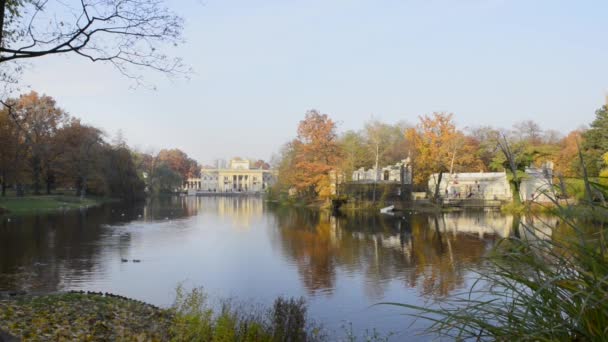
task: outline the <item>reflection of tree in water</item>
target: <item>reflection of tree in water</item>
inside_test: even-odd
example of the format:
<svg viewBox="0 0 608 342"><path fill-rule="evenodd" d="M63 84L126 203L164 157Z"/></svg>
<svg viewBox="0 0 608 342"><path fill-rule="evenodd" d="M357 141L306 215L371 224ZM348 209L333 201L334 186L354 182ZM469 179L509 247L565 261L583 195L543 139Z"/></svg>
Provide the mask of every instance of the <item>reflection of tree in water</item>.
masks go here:
<svg viewBox="0 0 608 342"><path fill-rule="evenodd" d="M320 213L303 210L276 210L278 224L275 239L284 253L296 264L305 288L312 294L320 292L331 293L336 285L336 273L340 271L351 275L362 274L365 278L364 288L369 297L376 300L382 299L390 280L402 279L405 286L418 288L423 295L444 296L455 289L464 285L466 271L464 267L476 264L495 240L495 235L488 232L478 232L460 228L455 230L446 220L453 222L459 220L467 224L467 217L431 217L424 215L413 215L403 219L385 216L356 214L345 217L333 217Z"/></svg>
<svg viewBox="0 0 608 342"><path fill-rule="evenodd" d="M284 209L278 209L277 214L279 234L283 251L287 254L297 263L300 277L306 288L312 294L321 291L329 293L333 290L335 281L335 254L337 250L334 237L334 232L327 217L321 217L318 212L304 210Z"/></svg>
<svg viewBox="0 0 608 342"><path fill-rule="evenodd" d="M101 259L102 253L110 250L120 263L120 255L126 254L131 242L131 234L127 232L117 232L106 227L106 225L120 225L140 218L145 214L143 204L136 206L126 206L119 204L115 204L79 211L71 211L63 213L44 214L6 218L0 218L0 290L14 290L21 289L35 291L56 291L68 287L71 279L86 280L93 272L100 273L105 266Z"/></svg>

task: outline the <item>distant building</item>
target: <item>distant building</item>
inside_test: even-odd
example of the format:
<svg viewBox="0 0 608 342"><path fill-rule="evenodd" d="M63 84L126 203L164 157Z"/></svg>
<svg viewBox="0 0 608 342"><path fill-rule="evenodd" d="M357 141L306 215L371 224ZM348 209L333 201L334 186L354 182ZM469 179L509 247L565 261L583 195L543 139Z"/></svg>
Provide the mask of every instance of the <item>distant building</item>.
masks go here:
<svg viewBox="0 0 608 342"><path fill-rule="evenodd" d="M512 194L507 177L506 172L480 172L478 173L457 173L451 174L447 173L443 174L439 187L439 196L443 199L476 199L489 200L512 201ZM428 190L431 194L435 193L437 182L440 174L435 173L430 176L428 183Z"/></svg>
<svg viewBox="0 0 608 342"><path fill-rule="evenodd" d="M256 193L266 191L268 187L274 183L276 178L276 173L272 170L267 170L260 168L252 168L249 160L239 158L235 158L229 161L228 168L214 168L204 167L200 169L201 174L200 178L189 178L185 183L183 189L193 194L198 192L217 193Z"/></svg>
<svg viewBox="0 0 608 342"><path fill-rule="evenodd" d="M522 201L531 201L544 203L551 202L555 199L553 188L553 162L544 162L541 167L526 167L525 172L526 176L522 179L520 186L520 197Z"/></svg>
<svg viewBox="0 0 608 342"><path fill-rule="evenodd" d="M374 167L367 170L363 167L353 172L352 177L352 182L357 183L391 182L397 183L401 183L403 178L403 184L411 184L412 182L411 162L409 157L393 165L383 167L378 170Z"/></svg>

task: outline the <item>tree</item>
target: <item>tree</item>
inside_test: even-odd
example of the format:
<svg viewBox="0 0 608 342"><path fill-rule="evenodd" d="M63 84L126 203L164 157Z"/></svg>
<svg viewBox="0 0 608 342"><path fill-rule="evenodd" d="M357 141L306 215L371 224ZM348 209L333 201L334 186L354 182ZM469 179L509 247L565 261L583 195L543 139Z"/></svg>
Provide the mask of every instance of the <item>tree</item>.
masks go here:
<svg viewBox="0 0 608 342"><path fill-rule="evenodd" d="M339 146L343 153L343 159L340 167L346 175L346 179L350 181L353 173L357 168L368 166L371 164L370 156L367 144L364 136L360 133L351 130L344 133L339 139Z"/></svg>
<svg viewBox="0 0 608 342"><path fill-rule="evenodd" d="M198 165L195 161L188 157L186 153L178 149L163 149L158 153L157 158L157 164L164 163L174 171L178 173L181 177L183 181L184 180L190 177L194 176L198 169Z"/></svg>
<svg viewBox="0 0 608 342"><path fill-rule="evenodd" d="M270 164L266 162L265 161L260 159L261 160L257 160L253 165L253 168L258 169L269 170L270 168Z"/></svg>
<svg viewBox="0 0 608 342"><path fill-rule="evenodd" d="M519 140L523 140L533 145L540 144L542 141L543 134L542 130L538 124L532 120L526 120L513 124L513 132Z"/></svg>
<svg viewBox="0 0 608 342"><path fill-rule="evenodd" d="M72 119L69 123L59 131L55 139L55 145L63 150L59 162L63 171L63 176L73 183L75 187L77 196L83 197L86 195L89 181L100 166L98 160L103 144L102 132L97 128L87 125L82 124L79 119Z"/></svg>
<svg viewBox="0 0 608 342"><path fill-rule="evenodd" d="M181 175L170 167L167 163L162 162L155 167L151 176L150 188L153 193L172 193L175 189L179 187L183 184L183 180Z"/></svg>
<svg viewBox="0 0 608 342"><path fill-rule="evenodd" d="M7 109L11 118L24 135L24 142L27 147L28 156L22 154L22 158L28 157L33 180L34 194L40 194L43 177L47 186L46 191L50 193L50 187L53 180L52 165L59 153L54 147L53 140L57 132L68 120L68 115L56 105L55 99L45 95L41 96L37 93L33 91L28 94L22 95L16 100L11 100L7 101Z"/></svg>
<svg viewBox="0 0 608 342"><path fill-rule="evenodd" d="M2 196L6 196L6 191L10 183L18 183L23 173L24 165L24 160L23 156L26 154L24 142L24 136L9 116L8 108L0 109L0 191Z"/></svg>
<svg viewBox="0 0 608 342"><path fill-rule="evenodd" d="M460 170L479 170L483 165L474 153L478 148L473 139L468 138L461 132L457 130L450 114L437 112L429 116L425 115L420 117L420 121L416 128L406 129L406 137L412 144L414 148L414 163L415 167L414 182L418 185L425 185L432 173L438 173L434 197L436 201L439 197L439 185L445 172L454 172Z"/></svg>
<svg viewBox="0 0 608 342"><path fill-rule="evenodd" d="M608 152L608 109L606 105L595 112L596 117L591 124L589 129L583 134L583 145L584 155L588 173L593 177L599 175L603 162L602 157L604 153Z"/></svg>
<svg viewBox="0 0 608 342"><path fill-rule="evenodd" d="M166 47L181 44L182 24L183 20L166 8L162 0L106 0L102 1L88 0L75 1L43 0L0 0L0 66L13 61L27 60L53 54L70 54L80 56L91 61L111 63L122 75L141 81L140 68L147 68L171 74L184 72L184 67L180 58L171 58L165 54Z"/></svg>
<svg viewBox="0 0 608 342"><path fill-rule="evenodd" d="M321 192L326 192L324 188L329 185L329 174L331 170L335 170L342 158L342 154L337 141L337 136L335 132L336 124L329 118L327 114L321 114L315 110L311 110L306 113L304 120L300 121L298 128L298 137L293 145L295 149L295 165L297 170L294 176L295 186L297 190L303 193L310 198L316 198Z"/></svg>
<svg viewBox="0 0 608 342"><path fill-rule="evenodd" d="M125 146L110 146L105 147L101 155L102 161L103 187L100 189L94 189L94 192L100 192L104 195L123 199L129 201L134 201L142 199L145 193L145 184L138 175L136 170L131 151Z"/></svg>
<svg viewBox="0 0 608 342"><path fill-rule="evenodd" d="M467 128L469 138L479 146L476 152L476 156L482 162L484 170L489 170L494 168L492 164L497 152L496 138L498 134L496 129L490 126L476 126L478 127ZM500 169L502 169L501 165Z"/></svg>

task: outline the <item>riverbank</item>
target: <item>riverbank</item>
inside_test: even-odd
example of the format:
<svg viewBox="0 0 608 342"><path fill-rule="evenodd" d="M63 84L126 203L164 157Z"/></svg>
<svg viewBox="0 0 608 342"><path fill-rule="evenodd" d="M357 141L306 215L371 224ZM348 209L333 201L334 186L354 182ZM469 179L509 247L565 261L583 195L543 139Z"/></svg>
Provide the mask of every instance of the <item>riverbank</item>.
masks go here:
<svg viewBox="0 0 608 342"><path fill-rule="evenodd" d="M24 340L50 340L54 341L69 340L78 341L92 340L163 341L168 340L172 317L169 311L143 303L123 298L93 294L67 293L61 294L38 296L22 296L11 299L0 300L0 330Z"/></svg>
<svg viewBox="0 0 608 342"><path fill-rule="evenodd" d="M43 195L35 196L31 195L20 197L12 195L0 198L0 215L9 213L18 215L60 211L88 208L101 205L106 203L119 201L117 199L98 197L94 197L88 196L84 198L68 195Z"/></svg>
<svg viewBox="0 0 608 342"><path fill-rule="evenodd" d="M215 311L207 304L207 295L198 288L186 293L178 286L175 304L168 309L160 308L135 300L110 294L75 292L36 296L23 295L0 299L0 336L8 340L67 341L213 341L325 341L326 337L320 328L308 322L307 309L304 299L291 299L277 298L271 308L267 310L256 307L241 306L229 301L222 302L221 310Z"/></svg>

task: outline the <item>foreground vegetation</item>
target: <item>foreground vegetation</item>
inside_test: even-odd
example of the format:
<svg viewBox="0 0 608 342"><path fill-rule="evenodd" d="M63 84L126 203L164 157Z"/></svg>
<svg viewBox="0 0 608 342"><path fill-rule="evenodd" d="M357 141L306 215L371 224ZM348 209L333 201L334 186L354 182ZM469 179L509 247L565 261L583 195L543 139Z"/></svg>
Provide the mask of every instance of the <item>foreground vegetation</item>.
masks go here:
<svg viewBox="0 0 608 342"><path fill-rule="evenodd" d="M0 329L26 340L36 341L41 340L64 341L73 340L174 341L314 341L324 339L321 329L312 327L307 320L306 306L303 300L278 298L270 309L238 305L229 301L223 302L218 310L211 308L204 293L197 289L187 293L178 288L175 304L170 309L161 309L145 303L111 295L78 293L72 293L20 298L8 300L0 300Z"/></svg>
<svg viewBox="0 0 608 342"><path fill-rule="evenodd" d="M555 199L554 204L555 214L562 223L563 229L542 229L548 227L541 217L532 217L513 228L511 235L499 242L483 267L477 271L478 277L468 292L450 296L431 306L424 307L400 303L389 303L418 311L415 316L433 322L427 333L462 340L592 341L606 341L608 336L608 208L604 201L595 201L590 191L586 191L586 199L577 206L563 206ZM584 184L587 189L591 189L591 182L584 176Z"/></svg>

